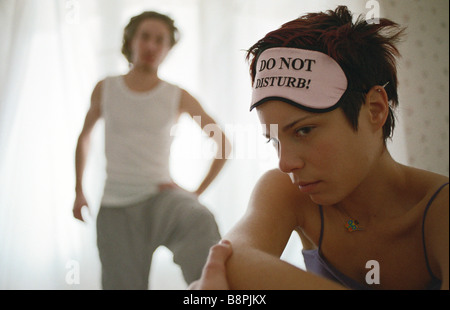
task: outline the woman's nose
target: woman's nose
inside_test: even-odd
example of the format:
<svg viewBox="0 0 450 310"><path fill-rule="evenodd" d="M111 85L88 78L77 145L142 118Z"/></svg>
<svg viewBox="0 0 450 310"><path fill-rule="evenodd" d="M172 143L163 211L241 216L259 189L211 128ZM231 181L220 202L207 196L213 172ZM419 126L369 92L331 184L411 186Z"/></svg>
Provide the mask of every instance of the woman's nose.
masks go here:
<svg viewBox="0 0 450 310"><path fill-rule="evenodd" d="M282 146L280 143L278 146L279 168L282 172L289 173L296 169L300 169L303 168L304 164L303 160L301 158L300 154L295 150L286 146Z"/></svg>

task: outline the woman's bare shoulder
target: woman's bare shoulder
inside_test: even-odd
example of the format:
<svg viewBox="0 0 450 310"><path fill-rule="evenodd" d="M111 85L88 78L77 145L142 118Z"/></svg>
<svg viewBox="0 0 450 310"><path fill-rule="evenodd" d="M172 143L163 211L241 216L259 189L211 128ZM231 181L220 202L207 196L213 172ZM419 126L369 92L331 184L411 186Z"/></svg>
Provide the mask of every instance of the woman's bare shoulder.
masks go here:
<svg viewBox="0 0 450 310"><path fill-rule="evenodd" d="M425 171L417 170L412 173L416 181L412 181L416 187L418 185L424 187L425 195L420 207L419 211L427 210L423 215L423 231L425 240L427 256L432 273L441 280L443 289L448 289L449 285L449 192L448 177Z"/></svg>
<svg viewBox="0 0 450 310"><path fill-rule="evenodd" d="M443 185L449 182L449 178L446 176L440 174L417 168L411 167L405 167L406 172L405 174L407 181L408 179L407 186L413 193L422 193L425 198L431 196Z"/></svg>
<svg viewBox="0 0 450 310"><path fill-rule="evenodd" d="M297 220L297 225L302 226L303 215L303 211L313 203L308 196L301 193L299 189L293 184L289 176L278 169L274 169L268 171L261 176L254 188L250 201L249 208L268 208L272 212L280 214L281 213L294 215Z"/></svg>
<svg viewBox="0 0 450 310"><path fill-rule="evenodd" d="M302 195L296 186L292 182L289 176L277 169L273 169L268 171L262 175L256 184L252 196L257 197L263 196L267 198L269 197L276 200L283 200L284 198L288 198L301 199Z"/></svg>

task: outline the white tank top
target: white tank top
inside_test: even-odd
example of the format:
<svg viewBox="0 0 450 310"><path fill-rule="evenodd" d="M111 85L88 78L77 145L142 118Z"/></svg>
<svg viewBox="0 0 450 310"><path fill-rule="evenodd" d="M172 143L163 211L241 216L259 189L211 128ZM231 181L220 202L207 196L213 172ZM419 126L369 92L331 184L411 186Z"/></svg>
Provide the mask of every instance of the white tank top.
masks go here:
<svg viewBox="0 0 450 310"><path fill-rule="evenodd" d="M170 135L171 128L176 122L181 94L181 90L178 86L162 81L153 89L147 92L136 92L131 90L126 86L123 76L107 77L102 84L102 113L105 123L106 180L102 201L102 206L109 207L117 207L127 205L145 200L158 191L158 184L170 182L169 161L171 144L173 139Z"/></svg>

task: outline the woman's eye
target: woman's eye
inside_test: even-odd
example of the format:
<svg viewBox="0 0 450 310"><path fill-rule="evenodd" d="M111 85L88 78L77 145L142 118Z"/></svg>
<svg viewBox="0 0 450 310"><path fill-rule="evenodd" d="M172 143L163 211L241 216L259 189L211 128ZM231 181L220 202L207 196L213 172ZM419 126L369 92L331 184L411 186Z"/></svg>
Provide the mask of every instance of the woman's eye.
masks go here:
<svg viewBox="0 0 450 310"><path fill-rule="evenodd" d="M312 127L303 127L301 128L300 128L296 130L295 131L296 136L305 136L309 134L314 128Z"/></svg>

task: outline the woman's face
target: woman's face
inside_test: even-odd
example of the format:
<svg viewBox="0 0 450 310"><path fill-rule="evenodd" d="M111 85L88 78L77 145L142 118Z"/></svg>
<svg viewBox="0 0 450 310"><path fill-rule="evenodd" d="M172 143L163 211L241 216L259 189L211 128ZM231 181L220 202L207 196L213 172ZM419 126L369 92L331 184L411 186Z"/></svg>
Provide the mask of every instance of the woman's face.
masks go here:
<svg viewBox="0 0 450 310"><path fill-rule="evenodd" d="M266 136L271 140L278 152L280 170L290 175L293 182L303 193L308 194L315 203L326 205L330 205L340 202L351 193L362 181L369 172L371 164L374 159L375 153L369 127L360 119L359 127L357 131L352 128L340 108L327 113L310 113L280 101L269 101L258 107L257 112L261 122L268 129L270 124L276 124L277 132L266 132Z"/></svg>

